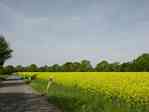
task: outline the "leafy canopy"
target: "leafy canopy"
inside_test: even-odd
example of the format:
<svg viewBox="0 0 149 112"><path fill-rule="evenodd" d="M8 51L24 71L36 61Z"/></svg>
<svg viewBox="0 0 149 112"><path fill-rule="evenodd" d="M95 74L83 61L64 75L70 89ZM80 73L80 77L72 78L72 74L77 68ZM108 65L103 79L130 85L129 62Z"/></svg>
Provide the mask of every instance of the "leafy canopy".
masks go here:
<svg viewBox="0 0 149 112"><path fill-rule="evenodd" d="M5 39L3 35L2 37L0 34L0 66L3 66L6 60L9 59L12 55L11 54L13 50L11 49L10 48L8 43Z"/></svg>

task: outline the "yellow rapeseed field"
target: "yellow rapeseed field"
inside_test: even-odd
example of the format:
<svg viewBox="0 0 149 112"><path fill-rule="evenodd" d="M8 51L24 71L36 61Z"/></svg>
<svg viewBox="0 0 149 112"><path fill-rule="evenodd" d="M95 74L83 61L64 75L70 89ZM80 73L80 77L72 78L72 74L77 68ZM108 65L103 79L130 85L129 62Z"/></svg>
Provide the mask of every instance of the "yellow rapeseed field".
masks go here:
<svg viewBox="0 0 149 112"><path fill-rule="evenodd" d="M124 73L120 72L108 72L110 73L104 72L39 72L35 73L31 72L26 72L28 73L20 73L22 77L23 76L29 76L34 75L36 74L38 79L40 79L47 80L50 76L51 78L52 76L56 83L61 84L67 87L72 87L77 86L83 89L87 89L98 92L106 94L110 96L116 95L116 96L127 100L128 101L134 99L132 100L136 100L136 102L145 103L149 103L149 73L145 72L141 72L133 73L135 72L127 73L129 72Z"/></svg>
<svg viewBox="0 0 149 112"><path fill-rule="evenodd" d="M54 85L50 87L48 94L50 102L51 102L58 105L63 108L64 112L119 112L149 112L149 73L145 72L23 72L21 73L17 73L22 77L29 77L37 75L36 76L36 80L32 81L31 86L40 92L44 92L46 91L46 87L49 77L54 79Z"/></svg>

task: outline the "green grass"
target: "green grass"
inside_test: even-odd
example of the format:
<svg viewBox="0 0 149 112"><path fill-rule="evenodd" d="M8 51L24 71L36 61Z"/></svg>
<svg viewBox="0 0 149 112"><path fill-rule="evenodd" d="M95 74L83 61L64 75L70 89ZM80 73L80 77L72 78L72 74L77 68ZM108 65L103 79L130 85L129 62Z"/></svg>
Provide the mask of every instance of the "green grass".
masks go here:
<svg viewBox="0 0 149 112"><path fill-rule="evenodd" d="M115 96L108 96L104 94L100 93L95 92L97 91L91 90L85 90L78 87L64 87L63 85L53 84L48 92L49 102L50 102L56 105L61 108L64 112L148 112L149 110L148 105L144 105L136 103L138 102L129 103L124 99L120 99L119 97ZM42 93L43 93L47 92L45 90L47 83L47 81L41 80L36 80L31 83L32 87ZM133 98L132 101L134 100Z"/></svg>
<svg viewBox="0 0 149 112"><path fill-rule="evenodd" d="M53 103L58 106L65 112L149 112L149 73L82 73L78 72L80 73L22 73L21 76L30 76L33 74L37 74L38 79L33 81L31 84L31 86L41 93L45 93L46 91L47 80L50 75L50 77L52 76L55 81L50 88L48 92L49 102Z"/></svg>

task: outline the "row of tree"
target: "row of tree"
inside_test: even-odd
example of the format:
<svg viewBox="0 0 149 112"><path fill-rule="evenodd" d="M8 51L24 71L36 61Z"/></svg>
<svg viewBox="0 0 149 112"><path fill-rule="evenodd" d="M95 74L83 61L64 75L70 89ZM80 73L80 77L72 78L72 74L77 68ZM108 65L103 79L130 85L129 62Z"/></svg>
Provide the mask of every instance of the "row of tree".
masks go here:
<svg viewBox="0 0 149 112"><path fill-rule="evenodd" d="M9 59L13 50L10 48L8 43L3 36L0 36L0 74L7 74L15 72L149 72L149 54L147 53L143 54L136 59L133 60L129 62L123 63L110 63L107 61L102 61L95 66L97 67L93 67L90 62L91 61L85 60L84 60L80 62L66 62L66 63L61 65L57 64L55 64L51 66L47 65L39 67L35 64L32 64L28 66L23 66L19 65L15 66L10 65L3 67L5 66L3 66L7 59Z"/></svg>
<svg viewBox="0 0 149 112"><path fill-rule="evenodd" d="M10 65L3 67L3 73L7 73L6 74L13 72L149 72L149 54L144 54L135 59L132 61L120 64L121 63L110 63L107 61L102 61L95 66L97 67L93 67L90 62L91 61L85 60L84 60L80 62L66 62L66 63L61 65L57 64L51 65L53 66L49 66L47 65L38 67L36 64L32 64L27 66L23 66L19 65L15 66Z"/></svg>

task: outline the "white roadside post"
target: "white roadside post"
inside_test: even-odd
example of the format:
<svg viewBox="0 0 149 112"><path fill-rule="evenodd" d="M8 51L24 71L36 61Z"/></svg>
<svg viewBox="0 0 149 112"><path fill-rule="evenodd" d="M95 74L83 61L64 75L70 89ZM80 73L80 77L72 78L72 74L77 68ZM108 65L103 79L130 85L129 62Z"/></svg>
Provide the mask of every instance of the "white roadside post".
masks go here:
<svg viewBox="0 0 149 112"><path fill-rule="evenodd" d="M48 91L53 82L53 78L51 77L49 77L47 86L46 90L48 95Z"/></svg>

